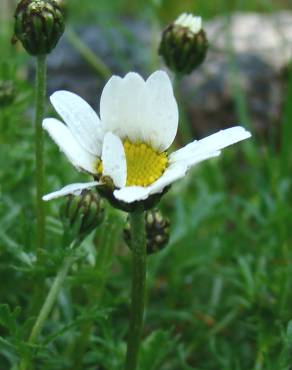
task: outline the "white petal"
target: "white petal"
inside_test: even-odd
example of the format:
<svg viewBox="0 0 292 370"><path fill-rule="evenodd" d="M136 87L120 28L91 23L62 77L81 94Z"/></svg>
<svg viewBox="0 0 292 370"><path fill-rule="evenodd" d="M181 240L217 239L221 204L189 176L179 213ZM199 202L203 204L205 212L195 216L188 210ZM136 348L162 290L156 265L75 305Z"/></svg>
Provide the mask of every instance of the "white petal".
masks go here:
<svg viewBox="0 0 292 370"><path fill-rule="evenodd" d="M171 184L177 180L185 176L186 173L188 168L184 164L180 163L173 163L167 168L163 174L159 179L149 186L150 190L150 194L153 194L162 192L165 187Z"/></svg>
<svg viewBox="0 0 292 370"><path fill-rule="evenodd" d="M171 83L167 74L162 71L157 71L151 75L146 82L137 73L129 72L123 79L117 76L113 76L106 85L102 93L100 107L100 111L101 119L106 131L110 131L122 138L128 137L132 141L142 141L149 144L158 150L163 151L169 147L173 141L177 132L178 118L178 110Z"/></svg>
<svg viewBox="0 0 292 370"><path fill-rule="evenodd" d="M117 76L113 76L106 85L102 93L100 107L100 115L106 131L110 131L123 139L123 138L127 137L134 142L142 139L141 107L142 103L142 93L145 87L145 82L139 74L130 72L123 79Z"/></svg>
<svg viewBox="0 0 292 370"><path fill-rule="evenodd" d="M64 153L73 165L79 169L83 169L91 173L96 173L96 164L97 158L85 150L80 145L75 139L69 129L61 122L56 119L52 118L48 118L43 121L43 127Z"/></svg>
<svg viewBox="0 0 292 370"><path fill-rule="evenodd" d="M174 23L178 25L179 25L183 24L187 17L187 13L182 13L175 21Z"/></svg>
<svg viewBox="0 0 292 370"><path fill-rule="evenodd" d="M128 186L130 187L125 187L121 189L117 190L114 191L114 195L116 199L123 201L127 203L131 203L135 201L147 199L149 195L149 187L133 186Z"/></svg>
<svg viewBox="0 0 292 370"><path fill-rule="evenodd" d="M183 161L196 160L196 157L200 158L200 156L206 154L218 151L235 143L251 137L250 133L242 127L236 126L231 128L220 131L214 134L202 139L198 141L195 141L189 144L175 152L170 155L170 160L174 162L175 161Z"/></svg>
<svg viewBox="0 0 292 370"><path fill-rule="evenodd" d="M142 98L142 94L145 88L145 82L139 74L131 72L127 74L124 78L122 82L121 93L122 93L120 101L120 115L121 119L120 123L123 127L123 138L128 137L130 141L134 142L142 140L143 125L142 120L143 111L142 108L143 103Z"/></svg>
<svg viewBox="0 0 292 370"><path fill-rule="evenodd" d="M84 149L95 155L100 156L103 136L103 131L101 123L98 116L88 103L76 94L66 91L56 91L50 98L51 102L56 110L66 123L75 138Z"/></svg>
<svg viewBox="0 0 292 370"><path fill-rule="evenodd" d="M59 190L46 195L41 198L45 201L47 201L61 197L71 194L76 195L80 195L82 191L83 190L87 189L100 185L100 183L95 181L96 182L81 183L77 183L68 185Z"/></svg>
<svg viewBox="0 0 292 370"><path fill-rule="evenodd" d="M218 157L221 153L221 151L214 151L216 152L206 153L202 153L199 155L191 156L183 161L171 161L171 163L182 163L187 166L188 169L196 165L201 162L211 158Z"/></svg>
<svg viewBox="0 0 292 370"><path fill-rule="evenodd" d="M168 167L162 176L155 182L148 187L134 186L129 187L125 187L119 190L114 190L114 196L118 199L125 202L129 203L146 199L152 194L158 193L162 192L164 188L172 183L178 179L184 177L187 170L187 167L181 164L173 164Z"/></svg>
<svg viewBox="0 0 292 370"><path fill-rule="evenodd" d="M120 116L120 102L122 79L118 76L112 76L107 83L104 88L101 95L100 104L100 114L101 120L106 131L111 131L118 135L120 134L120 130L122 130L122 127L119 127L120 119L119 114Z"/></svg>
<svg viewBox="0 0 292 370"><path fill-rule="evenodd" d="M178 110L177 103L174 96L170 79L166 73L162 71L157 71L150 76L146 82L146 87L142 97L143 139L150 144L156 149L160 151L166 150L172 143L177 133L178 121Z"/></svg>
<svg viewBox="0 0 292 370"><path fill-rule="evenodd" d="M122 143L119 137L109 132L105 135L103 145L102 152L103 176L109 176L117 187L122 187L126 185L127 171L126 160L124 148Z"/></svg>

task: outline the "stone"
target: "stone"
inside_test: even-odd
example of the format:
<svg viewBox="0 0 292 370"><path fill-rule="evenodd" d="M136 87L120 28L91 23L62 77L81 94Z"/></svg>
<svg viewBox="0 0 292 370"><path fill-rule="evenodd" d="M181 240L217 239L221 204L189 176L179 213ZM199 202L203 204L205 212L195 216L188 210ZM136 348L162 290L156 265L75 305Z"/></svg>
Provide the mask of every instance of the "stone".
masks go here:
<svg viewBox="0 0 292 370"><path fill-rule="evenodd" d="M220 16L204 24L211 46L205 63L189 77L184 78L180 85L185 106L191 122L194 133L201 137L209 133L238 123L251 126L250 129L261 134L266 134L280 123L284 92L285 73L292 57L292 12L285 11L268 15L253 13L236 13L228 17ZM238 111L243 112L243 116L249 122L239 122Z"/></svg>
<svg viewBox="0 0 292 370"><path fill-rule="evenodd" d="M264 135L268 134L270 129L277 129L281 119L285 82L285 72L292 57L292 11L283 11L270 14L246 13L235 13L229 16L219 16L203 24L211 44L207 58L203 65L190 75L182 79L179 84L180 93L178 94L180 109L184 108L190 120L192 136L201 137L217 130L237 124L242 124L254 131ZM142 21L121 20L116 27L104 28L93 26L80 27L76 31L79 37L109 66L113 73L123 75L131 70L136 71L146 77L157 67L157 63L153 63L153 39L157 39L157 49L160 35L152 36L149 25ZM99 111L99 97L105 82L95 73L68 41L65 34L56 49L49 57L48 63L49 71L48 87L50 93L59 89L65 89L78 93ZM244 120L239 122L239 115ZM164 68L161 60L160 68Z"/></svg>
<svg viewBox="0 0 292 370"><path fill-rule="evenodd" d="M141 73L146 71L151 63L150 58L150 51L151 38L149 34L147 25L141 21L137 22L131 21L121 21L117 27L104 28L95 26L78 27L75 31L80 39L97 55L102 59L114 74L122 75L131 70ZM69 42L65 30L65 34L54 51L48 58L48 71L49 75L48 84L48 92L50 94L57 90L64 89L77 93L85 99L96 108L98 108L99 98L100 94L105 82L87 63L79 53Z"/></svg>

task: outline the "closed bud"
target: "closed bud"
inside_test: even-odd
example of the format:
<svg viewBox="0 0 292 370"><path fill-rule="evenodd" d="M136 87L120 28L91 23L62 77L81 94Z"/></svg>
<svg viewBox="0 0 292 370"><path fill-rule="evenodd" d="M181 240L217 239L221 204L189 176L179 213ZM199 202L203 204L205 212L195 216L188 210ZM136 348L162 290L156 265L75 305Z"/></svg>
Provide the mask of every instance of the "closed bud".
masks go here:
<svg viewBox="0 0 292 370"><path fill-rule="evenodd" d="M70 195L65 206L61 210L61 217L63 221L64 229L64 233L67 238L65 239L71 239L70 241L83 239L92 231L98 226L100 225L104 218L104 201L100 198L98 194L92 191L85 190L79 195Z"/></svg>
<svg viewBox="0 0 292 370"><path fill-rule="evenodd" d="M63 33L65 28L63 4L58 0L21 0L16 8L15 17L15 25L14 30L15 34L15 38L19 40L28 53L32 55L41 55L50 53L53 50Z"/></svg>
<svg viewBox="0 0 292 370"><path fill-rule="evenodd" d="M152 209L145 212L145 220L146 242L147 254L152 254L157 252L163 249L167 244L169 240L169 231L170 223L168 218L164 217L158 209ZM124 239L127 244L131 250L131 233L130 224L128 220L124 229Z"/></svg>
<svg viewBox="0 0 292 370"><path fill-rule="evenodd" d="M190 14L183 13L182 15L178 17L176 21L169 25L167 27L163 32L159 48L159 53L163 58L166 64L174 73L181 74L189 74L203 62L206 56L208 48L208 42L205 31L202 28L202 21L201 17L196 17Z"/></svg>

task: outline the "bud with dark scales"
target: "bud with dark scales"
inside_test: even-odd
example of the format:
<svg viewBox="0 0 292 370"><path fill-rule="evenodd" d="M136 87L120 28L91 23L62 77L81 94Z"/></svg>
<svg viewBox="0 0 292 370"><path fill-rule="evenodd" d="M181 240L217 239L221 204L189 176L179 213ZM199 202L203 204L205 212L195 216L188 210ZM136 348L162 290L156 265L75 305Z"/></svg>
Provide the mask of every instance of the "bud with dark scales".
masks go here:
<svg viewBox="0 0 292 370"><path fill-rule="evenodd" d="M15 35L15 39L20 41L28 53L32 55L42 55L50 53L54 48L62 35L65 29L63 5L57 0L21 0L16 8L15 17L15 25L14 29Z"/></svg>
<svg viewBox="0 0 292 370"><path fill-rule="evenodd" d="M208 48L208 42L205 31L202 28L202 22L201 17L196 17L190 14L184 13L174 22L168 26L163 32L163 33L159 48L159 53L163 58L167 66L174 72L178 74L189 74L205 60Z"/></svg>
<svg viewBox="0 0 292 370"><path fill-rule="evenodd" d="M66 237L70 242L74 240L81 240L83 239L98 226L100 225L104 218L104 202L97 193L89 190L85 190L79 195L72 195L68 196L67 203L61 209L61 218L63 221L64 229L64 233Z"/></svg>
<svg viewBox="0 0 292 370"><path fill-rule="evenodd" d="M157 252L163 249L168 244L169 238L169 231L170 223L168 218L164 217L158 209L152 209L145 212L145 222L147 245L147 254L152 254ZM124 239L131 250L131 233L130 224L131 223L127 222L124 231Z"/></svg>

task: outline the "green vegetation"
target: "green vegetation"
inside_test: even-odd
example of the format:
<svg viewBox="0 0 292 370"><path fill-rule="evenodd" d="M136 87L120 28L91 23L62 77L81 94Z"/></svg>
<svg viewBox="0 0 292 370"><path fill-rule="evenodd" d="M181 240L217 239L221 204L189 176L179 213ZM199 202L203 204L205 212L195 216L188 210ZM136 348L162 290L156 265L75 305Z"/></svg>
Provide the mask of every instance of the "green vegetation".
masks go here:
<svg viewBox="0 0 292 370"><path fill-rule="evenodd" d="M188 177L174 185L160 203L161 208L171 221L171 235L168 247L148 258L147 305L139 370L290 370L292 362L292 167L292 69L287 70L286 96L279 129L280 144L254 135L252 139L224 152L222 156L199 165ZM12 19L8 18L0 27L0 81L13 81L14 95L8 103L0 105L0 370L18 369L19 357L33 352L35 369L46 370L122 370L126 348L126 334L128 326L131 276L131 260L129 250L121 237L125 214L108 212L106 222L84 241L55 306L36 344L27 345L26 341L39 309L66 252L62 243L62 226L58 210L65 201L59 200L46 204L46 241L40 262L36 262L34 201L35 197L33 117L33 82L27 78L30 59L18 46L10 46ZM253 10L268 12L289 7L288 1L216 1L141 0L137 1L123 0L115 1L70 0L69 25L99 22L114 28L121 16L144 17L162 25L182 10L193 11L208 18L220 14L237 10ZM76 172L61 154L55 144L45 136L45 188L47 192L69 183L90 180L86 175ZM253 129L243 91L235 91L239 121Z"/></svg>

